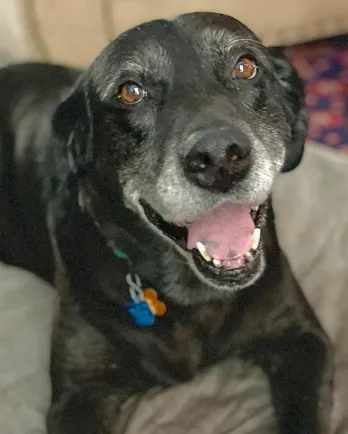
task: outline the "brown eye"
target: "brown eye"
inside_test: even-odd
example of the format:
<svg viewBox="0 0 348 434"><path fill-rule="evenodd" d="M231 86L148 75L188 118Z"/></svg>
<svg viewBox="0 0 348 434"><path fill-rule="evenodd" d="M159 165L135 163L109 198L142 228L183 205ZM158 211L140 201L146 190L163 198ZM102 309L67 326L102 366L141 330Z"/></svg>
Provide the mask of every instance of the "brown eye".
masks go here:
<svg viewBox="0 0 348 434"><path fill-rule="evenodd" d="M122 84L119 91L119 95L121 99L124 103L130 104L134 104L139 102L143 99L146 94L145 90L140 86L137 84L133 82L127 82L123 84Z"/></svg>
<svg viewBox="0 0 348 434"><path fill-rule="evenodd" d="M257 66L256 66L254 61L249 58L245 57L243 57L238 60L233 70L233 74L235 78L243 79L247 79L247 80L251 79L255 77L257 73Z"/></svg>

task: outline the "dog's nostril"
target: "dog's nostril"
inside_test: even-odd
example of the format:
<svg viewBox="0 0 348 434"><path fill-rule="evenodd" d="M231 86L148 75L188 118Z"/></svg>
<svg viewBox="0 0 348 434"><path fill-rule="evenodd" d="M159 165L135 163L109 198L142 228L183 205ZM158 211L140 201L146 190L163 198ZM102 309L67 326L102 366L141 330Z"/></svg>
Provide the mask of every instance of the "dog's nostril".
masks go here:
<svg viewBox="0 0 348 434"><path fill-rule="evenodd" d="M228 161L232 162L236 162L247 159L249 157L250 153L250 152L249 148L243 148L237 144L233 143L227 147L226 153L226 157Z"/></svg>
<svg viewBox="0 0 348 434"><path fill-rule="evenodd" d="M185 164L186 162L186 168L189 172L194 173L204 172L212 163L211 157L210 157L208 153L191 153L187 156Z"/></svg>

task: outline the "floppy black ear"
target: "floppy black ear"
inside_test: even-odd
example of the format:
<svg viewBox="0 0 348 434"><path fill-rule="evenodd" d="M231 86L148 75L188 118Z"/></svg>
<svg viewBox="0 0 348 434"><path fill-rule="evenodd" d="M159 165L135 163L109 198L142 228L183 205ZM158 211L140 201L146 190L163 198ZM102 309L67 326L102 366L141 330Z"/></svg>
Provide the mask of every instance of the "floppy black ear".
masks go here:
<svg viewBox="0 0 348 434"><path fill-rule="evenodd" d="M85 170L92 161L93 157L93 115L89 96L86 88L79 84L57 108L52 120L53 134L63 145L65 155L69 160L70 168L75 171Z"/></svg>
<svg viewBox="0 0 348 434"><path fill-rule="evenodd" d="M287 103L288 114L292 127L290 139L286 146L285 162L282 168L282 172L292 171L301 161L304 149L304 145L307 134L307 114L305 108L304 87L296 71L289 61L285 57L281 48L275 47L269 49L273 57L275 70L275 74L284 92Z"/></svg>

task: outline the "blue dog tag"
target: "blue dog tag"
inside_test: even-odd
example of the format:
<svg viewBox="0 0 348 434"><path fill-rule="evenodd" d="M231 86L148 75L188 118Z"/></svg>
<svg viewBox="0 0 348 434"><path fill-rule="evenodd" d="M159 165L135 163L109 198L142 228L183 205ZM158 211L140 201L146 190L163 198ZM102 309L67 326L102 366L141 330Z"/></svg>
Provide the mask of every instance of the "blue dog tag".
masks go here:
<svg viewBox="0 0 348 434"><path fill-rule="evenodd" d="M132 301L127 304L127 308L134 321L137 326L142 327L148 327L154 325L155 321L155 316L150 309L148 303L145 301L142 300L138 301Z"/></svg>

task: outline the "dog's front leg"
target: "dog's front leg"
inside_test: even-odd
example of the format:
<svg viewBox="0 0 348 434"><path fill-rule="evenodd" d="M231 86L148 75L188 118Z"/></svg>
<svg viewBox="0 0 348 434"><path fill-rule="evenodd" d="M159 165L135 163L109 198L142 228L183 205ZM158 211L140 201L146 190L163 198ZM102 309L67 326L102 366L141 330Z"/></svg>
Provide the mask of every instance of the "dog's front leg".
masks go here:
<svg viewBox="0 0 348 434"><path fill-rule="evenodd" d="M330 430L330 425L332 401L332 360L329 340L321 330L311 331L299 331L289 330L274 340L266 342L259 347L258 356L259 360L270 380L270 385L278 426L279 434L328 434Z"/></svg>
<svg viewBox="0 0 348 434"><path fill-rule="evenodd" d="M110 432L109 430L117 419L118 414L122 401L121 397L105 383L94 383L71 389L62 393L57 401L51 406L47 420L47 424L48 434L105 434Z"/></svg>

